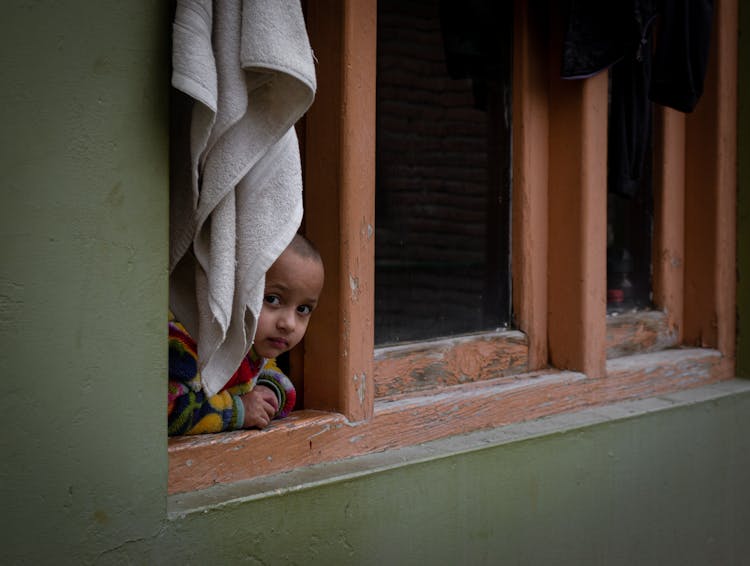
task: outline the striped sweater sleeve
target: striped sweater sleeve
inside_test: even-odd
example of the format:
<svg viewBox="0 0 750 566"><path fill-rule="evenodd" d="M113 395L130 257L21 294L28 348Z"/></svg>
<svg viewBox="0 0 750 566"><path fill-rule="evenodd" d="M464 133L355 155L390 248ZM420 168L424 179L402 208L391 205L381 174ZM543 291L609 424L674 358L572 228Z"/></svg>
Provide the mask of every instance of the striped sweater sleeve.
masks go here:
<svg viewBox="0 0 750 566"><path fill-rule="evenodd" d="M279 401L279 408L274 418L286 417L294 407L296 393L292 383L276 364L275 360L262 360L252 351L224 389L216 395L207 398L201 388L197 359L197 350L194 342L185 329L178 323L171 321L169 325L169 372L168 395L168 435L213 433L243 428L245 410L241 397L259 383L271 389Z"/></svg>
<svg viewBox="0 0 750 566"><path fill-rule="evenodd" d="M242 428L244 420L244 406L239 396L252 388L252 383L243 383L208 398L201 389L197 360L197 351L194 342L185 329L179 323L169 322L169 333L168 435L209 433Z"/></svg>
<svg viewBox="0 0 750 566"><path fill-rule="evenodd" d="M212 433L242 428L244 417L244 407L239 396L223 391L207 399L202 391L197 392L190 390L180 395L171 403L168 421L168 435ZM170 382L170 392L175 386L179 387L179 383Z"/></svg>
<svg viewBox="0 0 750 566"><path fill-rule="evenodd" d="M265 386L272 390L276 396L279 402L279 408L273 419L285 418L293 410L296 400L296 391L291 381L278 367L274 359L268 359L260 372L256 384Z"/></svg>

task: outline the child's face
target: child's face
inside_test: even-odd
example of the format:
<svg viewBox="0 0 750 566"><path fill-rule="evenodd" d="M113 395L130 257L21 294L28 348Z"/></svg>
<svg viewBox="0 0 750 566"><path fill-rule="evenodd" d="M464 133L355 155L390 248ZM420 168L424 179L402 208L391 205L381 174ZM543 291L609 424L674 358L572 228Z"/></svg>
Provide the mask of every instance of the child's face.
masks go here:
<svg viewBox="0 0 750 566"><path fill-rule="evenodd" d="M322 265L314 259L303 257L294 251L287 248L267 272L263 304L259 319L254 342L254 347L257 354L266 358L274 358L296 346L305 334L312 312L316 306L323 285L324 275Z"/></svg>

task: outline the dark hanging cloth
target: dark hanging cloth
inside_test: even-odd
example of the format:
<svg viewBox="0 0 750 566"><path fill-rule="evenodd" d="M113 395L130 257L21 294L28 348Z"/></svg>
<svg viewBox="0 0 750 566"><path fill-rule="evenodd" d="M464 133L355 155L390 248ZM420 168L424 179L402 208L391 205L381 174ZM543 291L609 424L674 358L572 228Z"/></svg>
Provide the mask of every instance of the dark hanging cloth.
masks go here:
<svg viewBox="0 0 750 566"><path fill-rule="evenodd" d="M651 145L652 121L652 107L648 97L649 83L652 73L652 50L651 41L653 25L656 15L654 3L642 1L631 4L633 10L626 19L630 26L622 59L610 69L610 95L608 145L608 187L611 192L630 197L634 196L640 185L644 164Z"/></svg>
<svg viewBox="0 0 750 566"><path fill-rule="evenodd" d="M568 6L562 53L562 77L568 79L588 78L608 68L624 57L627 45L632 39L631 29L633 18L631 7L632 1L570 0Z"/></svg>
<svg viewBox="0 0 750 566"><path fill-rule="evenodd" d="M654 57L649 98L654 102L684 112L692 112L703 92L704 81L708 62L710 38L713 15L713 0L663 0L662 15L660 19L656 52Z"/></svg>
<svg viewBox="0 0 750 566"><path fill-rule="evenodd" d="M646 155L651 145L652 118L651 101L685 112L692 111L702 92L707 62L713 6L711 0L619 0L611 3L594 0L570 0L563 46L561 77L569 79L586 78L610 68L611 89L608 149L608 185L610 190L625 196L633 196L639 187ZM659 28L655 50L652 40L657 19Z"/></svg>
<svg viewBox="0 0 750 566"><path fill-rule="evenodd" d="M648 98L648 83L651 65L651 55L649 49L644 49L641 58L628 54L610 70L611 87L608 138L608 190L629 197L634 196L640 186L644 163L651 145L652 119L651 104Z"/></svg>
<svg viewBox="0 0 750 566"><path fill-rule="evenodd" d="M505 75L509 64L508 41L508 34L512 33L512 15L508 9L506 3L495 0L440 0L440 17L447 71L452 79L471 79L476 108L486 111L488 102L488 93L491 83L500 81Z"/></svg>

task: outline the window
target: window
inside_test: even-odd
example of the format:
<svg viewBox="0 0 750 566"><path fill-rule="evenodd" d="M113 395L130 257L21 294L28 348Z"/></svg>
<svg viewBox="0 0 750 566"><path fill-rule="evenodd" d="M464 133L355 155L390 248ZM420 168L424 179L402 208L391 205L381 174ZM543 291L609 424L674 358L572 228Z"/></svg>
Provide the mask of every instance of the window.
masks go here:
<svg viewBox="0 0 750 566"><path fill-rule="evenodd" d="M615 315L635 310L643 310L651 307L651 261L653 202L652 166L653 162L652 126L653 104L631 93L632 77L627 71L631 68L622 60L609 70L609 90L607 204L607 312Z"/></svg>
<svg viewBox="0 0 750 566"><path fill-rule="evenodd" d="M512 330L446 337L375 348L376 246L376 123L377 15L375 3L346 0L318 0L307 5L308 29L318 62L318 94L305 122L306 232L320 247L326 264L326 288L304 344L304 407L266 431L239 431L228 435L170 439L170 492L174 493L457 434L629 398L648 396L732 377L734 359L734 252L736 95L736 3L717 3L709 75L700 105L690 116L660 107L654 114L652 309L612 326L607 319L607 76L600 75L581 81L559 80L559 15L556 4L515 1L513 21L512 128L511 278Z"/></svg>
<svg viewBox="0 0 750 566"><path fill-rule="evenodd" d="M436 0L406 3L394 0L378 1L376 141L375 344L384 345L508 327L510 316L509 214L510 210L510 91L512 30L512 5L505 3L477 3L466 5Z"/></svg>
<svg viewBox="0 0 750 566"><path fill-rule="evenodd" d="M646 23L644 33L649 42L640 44L638 52L629 52L609 68L607 174L607 311L614 314L651 307L651 270L652 192L653 105L648 96L650 80L652 41L652 24ZM657 16L648 21L656 20Z"/></svg>

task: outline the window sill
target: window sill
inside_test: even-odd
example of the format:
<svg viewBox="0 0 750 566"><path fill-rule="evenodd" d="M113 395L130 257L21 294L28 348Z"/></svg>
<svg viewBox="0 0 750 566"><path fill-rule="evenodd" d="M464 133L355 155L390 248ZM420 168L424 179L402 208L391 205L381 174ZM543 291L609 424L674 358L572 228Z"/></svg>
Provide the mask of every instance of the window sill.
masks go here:
<svg viewBox="0 0 750 566"><path fill-rule="evenodd" d="M315 411L298 411L262 431L242 431L220 434L169 439L169 470L168 491L172 495L279 473L310 465L419 444L437 439L617 402L679 391L731 378L733 374L733 363L714 350L690 348L669 350L614 359L607 362L607 378L591 379L577 372L546 371L434 389L429 394L413 393L376 401L373 419L367 422L350 423L340 414Z"/></svg>
<svg viewBox="0 0 750 566"><path fill-rule="evenodd" d="M609 314L607 320L606 357L610 359L641 353L650 353L674 347L678 344L678 335L676 329L671 325L666 313L658 311L638 311L620 314Z"/></svg>
<svg viewBox="0 0 750 566"><path fill-rule="evenodd" d="M281 496L300 490L354 479L398 468L437 460L526 440L585 428L603 423L614 422L701 403L714 402L732 395L746 395L750 393L750 379L732 379L723 382L643 399L630 400L582 410L475 432L465 435L440 439L402 448L299 468L292 471L192 492L172 495L168 499L168 511L171 519L178 519L194 513L203 513L225 505Z"/></svg>
<svg viewBox="0 0 750 566"><path fill-rule="evenodd" d="M499 331L376 348L375 353L375 398L386 398L406 392L417 392L448 386L519 374L528 371L528 339L522 331Z"/></svg>

